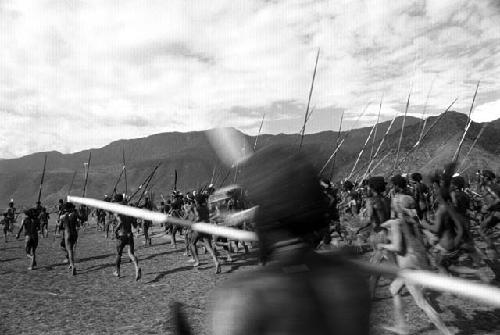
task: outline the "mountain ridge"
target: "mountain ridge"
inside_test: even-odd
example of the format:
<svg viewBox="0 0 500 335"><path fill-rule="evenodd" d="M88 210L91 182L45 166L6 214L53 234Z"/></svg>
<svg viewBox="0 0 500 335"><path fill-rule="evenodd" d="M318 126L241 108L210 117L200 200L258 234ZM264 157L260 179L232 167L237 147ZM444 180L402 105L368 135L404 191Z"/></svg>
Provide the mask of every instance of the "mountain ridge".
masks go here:
<svg viewBox="0 0 500 335"><path fill-rule="evenodd" d="M166 193L173 188L174 170L179 172L179 189L184 190L200 187L210 181L214 168L217 175L226 175L228 169L224 168L207 139L204 131L162 133L136 139L122 139L114 141L100 148L84 150L66 155L56 151L48 152L47 171L42 196L44 202L54 202L66 195L74 172L78 170L71 194L80 195L83 185L83 163L87 161L89 151L93 152L89 177L88 196L99 198L111 192L121 170L122 160L122 148L125 148L129 192L141 183L156 163L162 163L152 182L156 191ZM449 112L444 115L420 146L402 166L401 170L420 170L424 173L430 173L433 169L442 167L451 158L465 127L467 120L466 115L454 112ZM18 158L0 160L0 206L12 197L27 204L36 202L45 152L32 154ZM480 168L489 168L497 172L500 168L500 119L490 123L464 166L471 165L470 171ZM349 174L357 157L372 127L365 127L342 132L341 136L349 135L336 158L334 176L336 180L343 178ZM318 169L322 167L335 148L338 131L323 131L304 136L303 152L307 154ZM373 173L378 174L389 173L394 167L395 151L401 133L402 117L398 117L395 122L376 161L391 152ZM421 131L422 119L407 117L401 149L400 159L413 147ZM259 137L257 149L276 144L297 145L300 138L298 134L263 134ZM368 163L373 141L371 139L355 170L353 179L361 177ZM483 124L473 122L467 136L461 155L465 155L470 145L481 128ZM373 152L389 126L389 121L379 124ZM243 134L252 147L256 137ZM428 118L426 129L436 120L437 116ZM332 165L328 165L324 176L329 176ZM234 172L231 172L226 181L234 181ZM118 187L119 192L123 191L123 182Z"/></svg>

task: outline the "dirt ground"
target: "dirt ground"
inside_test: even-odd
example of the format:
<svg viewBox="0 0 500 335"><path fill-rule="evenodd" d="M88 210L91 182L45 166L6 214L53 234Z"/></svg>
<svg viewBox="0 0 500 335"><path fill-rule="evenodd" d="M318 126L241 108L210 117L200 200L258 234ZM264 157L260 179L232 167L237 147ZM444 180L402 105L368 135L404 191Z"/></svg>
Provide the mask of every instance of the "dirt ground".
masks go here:
<svg viewBox="0 0 500 335"><path fill-rule="evenodd" d="M222 274L216 275L214 267L208 254L201 256L201 266L196 269L189 265L183 253L184 241L180 242L175 250L171 248L169 238L162 234L158 226L153 229L153 246L144 248L143 235L136 238L136 251L144 277L138 282L134 281L134 269L125 253L123 258L121 279L113 277L115 254L114 240L105 240L102 232L97 232L93 223L93 228L80 233L77 249L77 276L72 277L63 261L64 255L59 246L60 238L54 239L52 231L47 239L40 238L38 250L38 267L32 271L27 271L28 263L24 251L23 240L14 241L14 236L9 236L9 243L0 242L0 334L172 334L172 327L169 305L175 301L182 303L195 334L208 334L206 323L210 291L216 286L220 285L235 273L250 271L258 266L254 255L239 254L232 263L223 265ZM429 292L429 296L448 326L457 330L460 335L500 334L500 310L478 304L472 301L448 294ZM380 335L388 334L380 327L392 323L392 303L388 290L389 280L383 280L378 290L372 316L373 334ZM429 335L438 333L428 319L407 295L407 318L413 334ZM55 225L51 222L51 231Z"/></svg>

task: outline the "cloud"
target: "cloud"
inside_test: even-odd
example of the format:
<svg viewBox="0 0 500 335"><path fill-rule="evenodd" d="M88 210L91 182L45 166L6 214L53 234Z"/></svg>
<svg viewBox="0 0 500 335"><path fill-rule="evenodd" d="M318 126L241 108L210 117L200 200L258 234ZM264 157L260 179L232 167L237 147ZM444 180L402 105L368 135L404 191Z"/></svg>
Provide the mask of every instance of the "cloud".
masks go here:
<svg viewBox="0 0 500 335"><path fill-rule="evenodd" d="M368 126L377 120L379 99L384 96L381 119L386 120L403 111L408 93L412 87L410 114L420 115L425 103L430 114L442 111L457 96L456 110L463 112L468 110L477 80L481 79L476 112L500 99L500 58L500 8L495 1L432 0L396 1L312 1L308 0L235 2L230 0L198 1L107 1L103 2L34 0L0 1L0 112L10 130L4 134L0 147L0 157L13 157L40 150L57 150L68 152L104 145L115 139L146 136L156 132L200 130L220 126L234 126L249 133L256 133L265 111L264 133L297 132L302 125L316 51L321 49L316 81L311 103L316 109L307 128L307 133L337 128L343 110L347 127L352 127L366 104L372 102L365 116L356 126Z"/></svg>
<svg viewBox="0 0 500 335"><path fill-rule="evenodd" d="M500 119L500 100L496 100L491 102L485 103L476 107L473 111L471 117L473 121L478 122L488 122L494 120Z"/></svg>

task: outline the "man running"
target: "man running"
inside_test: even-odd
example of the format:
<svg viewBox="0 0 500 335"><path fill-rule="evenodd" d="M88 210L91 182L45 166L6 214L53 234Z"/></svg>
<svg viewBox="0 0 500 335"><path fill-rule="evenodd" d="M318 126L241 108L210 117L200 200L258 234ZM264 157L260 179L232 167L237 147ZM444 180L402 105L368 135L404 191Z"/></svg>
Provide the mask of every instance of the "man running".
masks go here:
<svg viewBox="0 0 500 335"><path fill-rule="evenodd" d="M20 235L23 230L25 231L25 249L27 256L30 260L30 264L27 270L33 270L36 265L36 251L38 244L38 225L36 221L37 213L36 209L32 208L25 211L24 213L26 217L23 220L20 228L16 236L16 239L19 239Z"/></svg>
<svg viewBox="0 0 500 335"><path fill-rule="evenodd" d="M135 268L135 280L138 281L141 277L141 269L138 264L138 260L134 253L134 239L132 231L132 226L135 221L135 218L128 216L120 214L114 214L116 219L117 225L114 232L116 239L116 248L117 252L116 263L116 269L114 273L113 273L116 277L120 278L120 271L121 257L124 249L128 244L128 254L130 259L133 263ZM122 194L116 194L115 197L114 202L120 203L123 205L127 204Z"/></svg>
<svg viewBox="0 0 500 335"><path fill-rule="evenodd" d="M216 270L216 274L221 273L221 266L217 258L217 254L212 245L212 236L196 231L191 231L189 234L188 243L191 255L194 258L191 261L194 267L199 266L199 260L198 253L196 247L196 243L201 240L205 248L211 255L215 265ZM202 222L209 223L208 197L202 194L198 194L195 198L195 205L193 206L196 216L196 222Z"/></svg>
<svg viewBox="0 0 500 335"><path fill-rule="evenodd" d="M65 256L69 263L69 269L73 276L76 275L75 260L74 262L75 257L76 247L78 236L79 219L74 204L66 202L65 207L63 214L60 219L61 221L61 226L63 230L63 238L61 242L61 246L64 250L66 254Z"/></svg>
<svg viewBox="0 0 500 335"><path fill-rule="evenodd" d="M382 227L382 224L390 219L390 200L385 197L386 187L386 183L384 177L371 177L368 182L367 188L366 211L368 221L365 226L361 227L356 234L358 234L365 228L371 227L369 239L373 252L369 263L379 264L384 260L386 260L392 264L396 263L393 254L377 248L378 243L379 244L388 242L387 229ZM370 289L372 298L375 298L376 289L380 276L370 276ZM396 186L396 192L400 191L400 186Z"/></svg>
<svg viewBox="0 0 500 335"><path fill-rule="evenodd" d="M416 207L414 200L410 196L399 193L393 198L392 205L396 218L385 223L383 226L390 229L390 243L377 245L379 249L389 251L395 253L398 266L402 269L420 270L429 268L429 264L424 245L418 234L418 227L415 218L417 218ZM448 329L435 310L424 295L421 287L409 283L403 279L398 277L390 284L390 292L393 297L394 307L394 314L396 325L393 327L384 327L388 330L397 334L409 334L409 330L406 324L404 313L404 307L402 297L402 291L405 286L416 303L424 312L435 326L440 330L442 334L449 335L455 334Z"/></svg>

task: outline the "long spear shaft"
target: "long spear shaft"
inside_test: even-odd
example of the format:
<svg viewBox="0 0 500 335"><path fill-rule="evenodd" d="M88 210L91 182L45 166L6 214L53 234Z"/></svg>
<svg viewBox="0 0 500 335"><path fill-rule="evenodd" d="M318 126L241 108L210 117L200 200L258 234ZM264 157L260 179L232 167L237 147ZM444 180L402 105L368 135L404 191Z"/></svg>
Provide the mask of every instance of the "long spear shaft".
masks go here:
<svg viewBox="0 0 500 335"><path fill-rule="evenodd" d="M264 121L265 117L265 113L264 112L260 125L257 136L256 136L253 148L254 152L255 151L257 146L257 142L259 137L260 136Z"/></svg>
<svg viewBox="0 0 500 335"><path fill-rule="evenodd" d="M394 162L393 170L391 172L391 176L394 171L395 171L398 166L399 156L401 146L404 133L404 131L406 120L407 113L409 108L411 93L411 88L408 96L402 123L401 132L398 144L395 161Z"/></svg>
<svg viewBox="0 0 500 335"><path fill-rule="evenodd" d="M42 174L40 183L38 196L37 199L37 203L40 202L41 198L42 188L44 181L45 173L46 171L47 155L46 153L44 159L44 164Z"/></svg>
<svg viewBox="0 0 500 335"><path fill-rule="evenodd" d="M465 128L461 139L453 157L453 162L457 162L459 155L461 149L467 133L472 123L471 115L473 110L474 104L477 94L480 81L478 81L475 92L469 112L468 117L468 121Z"/></svg>
<svg viewBox="0 0 500 335"><path fill-rule="evenodd" d="M345 110L344 110L341 115L340 123L339 128L337 135L336 142L336 147L338 147L340 142L341 138L342 127ZM335 155L333 158L332 165L330 173L330 178L328 179L332 180L333 178L335 163L335 157L336 159Z"/></svg>
<svg viewBox="0 0 500 335"><path fill-rule="evenodd" d="M91 152L89 152L89 156L88 161L86 167L86 172L84 185L83 190L83 197L85 197L86 193L87 186L89 174L91 159Z"/></svg>
<svg viewBox="0 0 500 335"><path fill-rule="evenodd" d="M319 60L320 49L318 49L316 57L314 70L313 73L312 80L310 88L306 110L304 118L304 123L301 134L301 138L299 147L299 151L301 150L303 142L303 140L305 132L305 126L307 122L309 113L310 103L313 91L317 68L318 58Z"/></svg>
<svg viewBox="0 0 500 335"><path fill-rule="evenodd" d="M126 168L125 151L123 146L122 149L122 159L125 183L125 195L127 195L128 191L128 187L127 172Z"/></svg>

